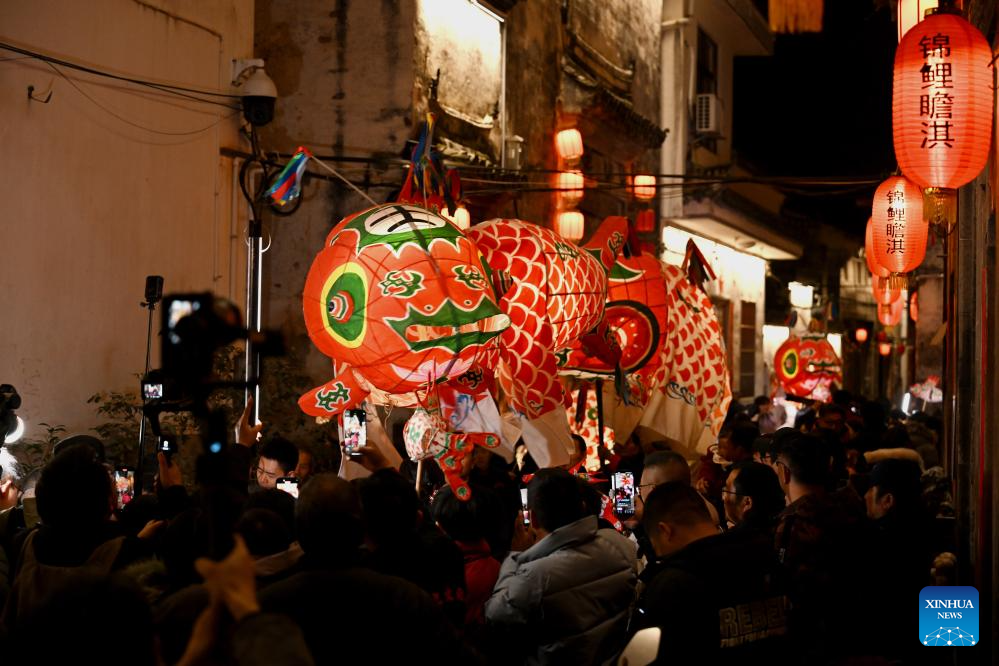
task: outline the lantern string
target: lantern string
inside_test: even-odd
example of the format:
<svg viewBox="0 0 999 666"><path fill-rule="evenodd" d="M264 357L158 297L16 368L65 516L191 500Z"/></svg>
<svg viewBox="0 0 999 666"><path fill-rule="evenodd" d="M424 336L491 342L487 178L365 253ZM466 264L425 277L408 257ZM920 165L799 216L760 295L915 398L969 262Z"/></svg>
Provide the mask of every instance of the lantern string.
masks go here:
<svg viewBox="0 0 999 666"><path fill-rule="evenodd" d="M372 205L377 205L377 202L348 179L335 169L325 163L314 156L311 157L312 161L316 162L321 167L345 183Z"/></svg>

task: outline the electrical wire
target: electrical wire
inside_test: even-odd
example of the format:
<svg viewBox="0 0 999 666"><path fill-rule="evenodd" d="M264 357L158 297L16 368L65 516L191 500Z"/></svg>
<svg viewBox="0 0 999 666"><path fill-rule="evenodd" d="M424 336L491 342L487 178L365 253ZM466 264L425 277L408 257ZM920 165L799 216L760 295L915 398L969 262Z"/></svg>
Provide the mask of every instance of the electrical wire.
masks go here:
<svg viewBox="0 0 999 666"><path fill-rule="evenodd" d="M151 88L167 93L189 98L205 103L220 104L212 100L207 100L180 94L182 92L215 97L234 99L241 99L241 95L202 90L178 85L158 83L134 77L123 76L58 58L3 42L0 42L0 49L6 50L53 65L58 65L95 75Z"/></svg>
<svg viewBox="0 0 999 666"><path fill-rule="evenodd" d="M104 105L86 92L61 70L52 63L45 63L84 97L96 106L113 117L126 124L141 130L165 136L189 136L199 134L213 128L219 124L238 115L238 109L227 116L220 117L210 124L199 129L187 131L179 131L161 130L145 126L132 121Z"/></svg>

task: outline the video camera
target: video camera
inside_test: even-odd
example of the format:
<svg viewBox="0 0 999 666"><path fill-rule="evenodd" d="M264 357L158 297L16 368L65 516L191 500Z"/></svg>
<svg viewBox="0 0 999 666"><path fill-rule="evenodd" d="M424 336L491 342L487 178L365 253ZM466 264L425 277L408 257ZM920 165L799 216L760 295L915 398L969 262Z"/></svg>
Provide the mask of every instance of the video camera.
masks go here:
<svg viewBox="0 0 999 666"><path fill-rule="evenodd" d="M153 433L158 438L162 437L159 419L161 413L190 412L201 421L202 436L207 453L219 453L225 448L228 429L222 414L208 408L207 399L213 390L221 388L253 389L259 383L259 376L250 381L222 380L214 376L213 367L214 355L220 347L238 340L246 340L260 356L276 356L284 353L283 339L279 332L255 332L244 327L238 306L229 301L206 292L168 295L163 298L162 319L161 368L148 372L141 380L144 415L149 418Z"/></svg>

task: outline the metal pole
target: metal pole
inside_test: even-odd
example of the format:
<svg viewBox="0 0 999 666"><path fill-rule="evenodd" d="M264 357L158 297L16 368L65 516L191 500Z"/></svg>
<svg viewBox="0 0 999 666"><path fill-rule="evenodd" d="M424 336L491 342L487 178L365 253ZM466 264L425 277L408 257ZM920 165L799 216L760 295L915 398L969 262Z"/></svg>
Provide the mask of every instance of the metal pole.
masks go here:
<svg viewBox="0 0 999 666"><path fill-rule="evenodd" d="M262 320L261 307L261 291L262 227L259 206L255 205L251 207L251 218L248 224L247 299L246 307L247 319L247 326L251 331L260 332ZM248 339L246 343L245 356L245 379L247 386L244 397L244 404L252 395L255 407L250 421L254 424L259 422L259 367L260 359L252 339Z"/></svg>
<svg viewBox="0 0 999 666"><path fill-rule="evenodd" d="M134 491L136 496L141 495L143 487L144 457L144 442L146 418L144 408L140 419L140 426L138 440L138 452L134 485ZM156 305L155 301L141 303L142 307L148 308L147 342L146 353L143 377L149 374L150 368L151 346L152 337L153 315ZM140 395L144 407L146 403L145 395Z"/></svg>

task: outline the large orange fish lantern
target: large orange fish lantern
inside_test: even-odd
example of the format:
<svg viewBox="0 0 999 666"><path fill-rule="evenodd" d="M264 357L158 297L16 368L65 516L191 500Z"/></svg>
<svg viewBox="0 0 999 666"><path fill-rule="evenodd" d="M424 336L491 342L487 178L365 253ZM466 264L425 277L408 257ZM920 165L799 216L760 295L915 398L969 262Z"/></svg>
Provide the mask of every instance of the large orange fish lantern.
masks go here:
<svg viewBox="0 0 999 666"><path fill-rule="evenodd" d="M325 246L316 257L309 272L303 295L303 307L308 334L318 349L334 360L336 378L302 396L298 404L308 415L329 417L361 402L373 389L390 394L404 394L424 389L444 379L457 377L468 371L507 326L510 319L499 310L492 288L489 271L475 245L450 222L423 208L406 204L387 204L374 207L343 219L329 234Z"/></svg>
<svg viewBox="0 0 999 666"><path fill-rule="evenodd" d="M774 362L776 376L787 394L807 399L827 401L831 398L832 384L842 384L841 362L825 335L821 333L807 333L799 337L793 334L777 350Z"/></svg>
<svg viewBox="0 0 999 666"><path fill-rule="evenodd" d="M514 409L544 426L548 450L537 450L525 436L533 457L543 467L567 463L571 443L564 411L565 397L559 381L556 352L596 328L602 319L607 291L607 276L626 240L627 218L612 217L607 219L585 248L578 247L553 231L522 220L493 219L471 228L466 233L481 251L494 274L502 310L510 316L510 327L501 334L499 350L491 353L484 365L496 368L498 381Z"/></svg>

